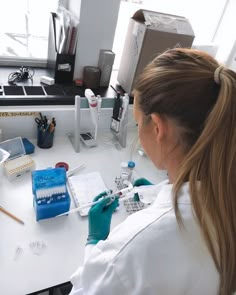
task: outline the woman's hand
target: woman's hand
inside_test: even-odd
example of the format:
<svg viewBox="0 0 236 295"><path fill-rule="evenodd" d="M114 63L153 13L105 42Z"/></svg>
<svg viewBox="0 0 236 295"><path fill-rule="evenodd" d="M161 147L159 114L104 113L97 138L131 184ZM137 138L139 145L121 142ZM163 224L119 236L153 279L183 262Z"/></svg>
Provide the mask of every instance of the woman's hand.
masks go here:
<svg viewBox="0 0 236 295"><path fill-rule="evenodd" d="M153 185L153 183L152 183L148 180L144 178L140 178L136 180L135 181L133 185L135 187L143 186L148 185ZM138 201L136 202L140 201L138 193L135 193L134 196L134 201Z"/></svg>
<svg viewBox="0 0 236 295"><path fill-rule="evenodd" d="M103 192L94 198L93 202L94 201L101 199L101 201L90 208L88 215L89 225L89 232L87 242L87 244L95 244L99 241L101 240L105 240L109 234L112 215L115 210L119 205L119 199L117 198L111 201L110 197L106 198L107 194L107 192Z"/></svg>

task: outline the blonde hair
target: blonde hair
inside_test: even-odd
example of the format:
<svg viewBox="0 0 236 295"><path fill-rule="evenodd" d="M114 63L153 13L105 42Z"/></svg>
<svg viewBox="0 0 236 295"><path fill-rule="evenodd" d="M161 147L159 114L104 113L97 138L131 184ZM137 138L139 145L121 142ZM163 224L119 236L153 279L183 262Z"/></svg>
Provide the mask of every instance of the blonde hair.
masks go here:
<svg viewBox="0 0 236 295"><path fill-rule="evenodd" d="M236 291L236 169L236 73L219 65L215 59L203 52L197 50L177 48L169 50L155 58L144 70L136 82L134 93L138 100L139 105L144 114L148 116L152 113L157 113L174 119L183 131L181 137L186 149L186 156L180 168L178 176L174 184L174 205L176 217L180 225L182 221L178 206L178 192L185 181L189 180L192 205L205 240L220 276L219 295L229 295Z"/></svg>

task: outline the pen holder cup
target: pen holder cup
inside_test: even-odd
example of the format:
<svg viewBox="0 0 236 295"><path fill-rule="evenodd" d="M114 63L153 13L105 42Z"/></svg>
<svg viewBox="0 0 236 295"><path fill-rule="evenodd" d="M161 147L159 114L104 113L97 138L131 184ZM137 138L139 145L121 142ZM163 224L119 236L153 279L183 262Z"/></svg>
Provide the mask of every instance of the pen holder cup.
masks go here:
<svg viewBox="0 0 236 295"><path fill-rule="evenodd" d="M38 127L37 134L37 143L38 147L43 148L51 148L53 146L54 130L52 131L46 130L42 130L39 128Z"/></svg>

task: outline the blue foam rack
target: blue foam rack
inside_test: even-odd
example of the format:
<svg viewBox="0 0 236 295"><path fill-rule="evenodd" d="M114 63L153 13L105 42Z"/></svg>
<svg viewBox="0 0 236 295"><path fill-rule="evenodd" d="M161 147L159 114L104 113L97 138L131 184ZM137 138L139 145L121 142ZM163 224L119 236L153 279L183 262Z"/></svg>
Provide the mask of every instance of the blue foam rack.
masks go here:
<svg viewBox="0 0 236 295"><path fill-rule="evenodd" d="M71 200L67 190L66 183L66 172L65 168L51 168L43 170L36 170L32 171L32 183L33 201L33 205L35 209L37 221L44 219L51 218L63 213L69 211L70 205Z"/></svg>

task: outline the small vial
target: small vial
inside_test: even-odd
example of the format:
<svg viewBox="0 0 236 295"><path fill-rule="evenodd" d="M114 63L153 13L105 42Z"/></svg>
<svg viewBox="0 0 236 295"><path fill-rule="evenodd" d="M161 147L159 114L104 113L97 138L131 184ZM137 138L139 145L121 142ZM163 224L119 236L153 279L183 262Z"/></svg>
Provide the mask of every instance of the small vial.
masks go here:
<svg viewBox="0 0 236 295"><path fill-rule="evenodd" d="M121 172L120 177L123 183L124 180L128 180L129 176L129 172L128 163L126 162L121 162L120 167L121 165Z"/></svg>
<svg viewBox="0 0 236 295"><path fill-rule="evenodd" d="M130 181L133 185L133 171L135 167L135 162L131 161L128 161L128 181Z"/></svg>

